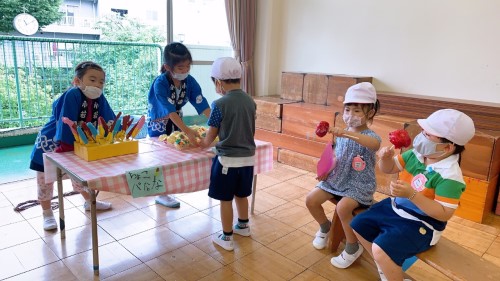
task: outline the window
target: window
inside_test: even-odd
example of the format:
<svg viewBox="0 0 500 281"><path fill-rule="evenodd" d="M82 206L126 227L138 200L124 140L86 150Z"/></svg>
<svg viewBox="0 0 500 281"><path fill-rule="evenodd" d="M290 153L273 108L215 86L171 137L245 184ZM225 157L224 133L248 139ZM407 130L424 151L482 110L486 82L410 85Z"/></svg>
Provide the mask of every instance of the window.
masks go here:
<svg viewBox="0 0 500 281"><path fill-rule="evenodd" d="M227 47L231 46L227 23L224 0L192 0L188 1L182 0L173 0L173 37L174 41L181 41L185 44L196 45L223 46Z"/></svg>
<svg viewBox="0 0 500 281"><path fill-rule="evenodd" d="M202 89L203 94L207 99L210 104L221 96L215 93L214 85L210 78L210 73L212 61L219 57L228 56L232 56L233 54L228 30L224 0L172 0L173 27L173 40L185 44L189 49L193 57L194 63L191 69L191 75L196 78ZM184 116L197 115L195 109L189 104L183 108Z"/></svg>
<svg viewBox="0 0 500 281"><path fill-rule="evenodd" d="M61 21L61 25L65 25L74 26L75 24L75 16L78 14L79 6L73 5L65 5L65 6L62 12L63 12L64 15Z"/></svg>

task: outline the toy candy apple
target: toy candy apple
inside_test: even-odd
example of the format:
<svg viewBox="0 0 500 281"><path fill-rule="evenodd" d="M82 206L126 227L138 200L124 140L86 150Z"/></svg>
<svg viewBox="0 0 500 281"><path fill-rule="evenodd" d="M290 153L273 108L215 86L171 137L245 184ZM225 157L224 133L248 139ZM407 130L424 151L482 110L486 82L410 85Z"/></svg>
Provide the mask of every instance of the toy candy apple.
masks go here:
<svg viewBox="0 0 500 281"><path fill-rule="evenodd" d="M325 121L321 121L317 126L316 131L316 135L320 137L323 137L328 133L329 129L329 123Z"/></svg>
<svg viewBox="0 0 500 281"><path fill-rule="evenodd" d="M409 147L411 144L411 139L407 131L403 129L399 129L389 133L389 138L390 142L394 145L394 148L399 149Z"/></svg>

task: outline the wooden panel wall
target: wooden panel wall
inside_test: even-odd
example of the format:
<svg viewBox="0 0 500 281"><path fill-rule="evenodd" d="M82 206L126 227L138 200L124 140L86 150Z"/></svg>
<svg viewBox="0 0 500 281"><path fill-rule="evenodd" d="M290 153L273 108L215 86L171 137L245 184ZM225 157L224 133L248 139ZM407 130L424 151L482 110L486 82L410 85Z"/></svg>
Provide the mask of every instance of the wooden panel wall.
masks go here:
<svg viewBox="0 0 500 281"><path fill-rule="evenodd" d="M377 91L378 97L381 104L381 113L385 114L412 118L416 119L421 118L425 118L437 110L447 108L455 109L461 111L470 116L473 120L477 129L493 130L500 131L500 104L490 103L488 104L469 101L427 97L426 96L412 95L388 92L383 92Z"/></svg>

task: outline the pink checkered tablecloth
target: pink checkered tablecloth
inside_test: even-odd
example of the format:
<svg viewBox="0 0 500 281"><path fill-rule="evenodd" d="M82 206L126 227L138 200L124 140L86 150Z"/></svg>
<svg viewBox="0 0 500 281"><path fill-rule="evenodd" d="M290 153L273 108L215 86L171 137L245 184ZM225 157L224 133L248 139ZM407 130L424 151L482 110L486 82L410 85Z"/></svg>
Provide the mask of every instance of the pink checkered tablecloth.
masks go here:
<svg viewBox="0 0 500 281"><path fill-rule="evenodd" d="M90 189L123 194L131 194L128 185L125 172L158 166L162 168L167 194L186 193L207 189L209 185L211 165L214 154L209 150L193 149L184 151L180 151L162 142L158 142L155 138L139 140L139 153L115 157L88 162L76 156L73 152L59 153L44 153L44 162L46 182L53 182L57 180L56 168L59 167L72 177L86 183ZM273 166L273 151L271 143L255 140L256 146L256 163L254 169L254 175L272 170Z"/></svg>

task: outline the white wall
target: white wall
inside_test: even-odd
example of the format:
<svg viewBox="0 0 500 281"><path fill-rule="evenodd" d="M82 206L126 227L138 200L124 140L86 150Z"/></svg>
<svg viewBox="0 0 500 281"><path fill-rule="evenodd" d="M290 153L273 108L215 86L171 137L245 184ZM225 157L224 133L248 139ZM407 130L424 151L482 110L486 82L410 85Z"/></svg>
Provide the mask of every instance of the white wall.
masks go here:
<svg viewBox="0 0 500 281"><path fill-rule="evenodd" d="M256 53L257 95L279 94L281 71L360 75L373 76L376 89L402 93L500 103L500 0L421 0L417 1L401 0L259 0Z"/></svg>

